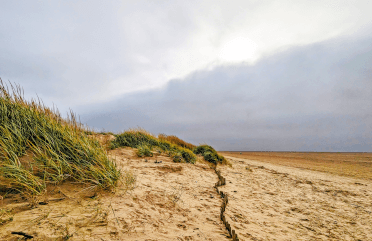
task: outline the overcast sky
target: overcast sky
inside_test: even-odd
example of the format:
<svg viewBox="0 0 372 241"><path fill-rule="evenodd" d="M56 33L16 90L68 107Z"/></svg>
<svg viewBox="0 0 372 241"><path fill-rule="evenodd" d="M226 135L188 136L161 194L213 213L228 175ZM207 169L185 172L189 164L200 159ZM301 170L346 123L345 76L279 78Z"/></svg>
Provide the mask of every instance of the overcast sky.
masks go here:
<svg viewBox="0 0 372 241"><path fill-rule="evenodd" d="M154 133L175 134L195 144L208 143L220 150L281 151L372 151L372 1L313 0L246 1L76 1L12 1L0 0L0 78L20 84L25 90L26 97L40 96L48 106L55 104L63 114L70 108L79 114L83 122L96 129L117 132L133 127L140 126Z"/></svg>

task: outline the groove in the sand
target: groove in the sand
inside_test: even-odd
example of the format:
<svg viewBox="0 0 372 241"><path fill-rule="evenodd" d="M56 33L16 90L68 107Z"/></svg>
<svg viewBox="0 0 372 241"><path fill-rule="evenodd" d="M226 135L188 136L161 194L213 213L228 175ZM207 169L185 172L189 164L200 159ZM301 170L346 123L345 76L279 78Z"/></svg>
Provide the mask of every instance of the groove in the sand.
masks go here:
<svg viewBox="0 0 372 241"><path fill-rule="evenodd" d="M215 166L213 168L215 171L219 179L219 180L215 185L216 190L223 200L221 208L221 212L220 215L221 219L224 224L230 235L234 241L239 241L239 239L235 231L235 230L232 229L231 226L226 219L226 218L224 214L226 207L228 203L228 194L223 192L224 191L219 191L218 187L224 185L226 185L226 179L219 173L221 172L217 170Z"/></svg>

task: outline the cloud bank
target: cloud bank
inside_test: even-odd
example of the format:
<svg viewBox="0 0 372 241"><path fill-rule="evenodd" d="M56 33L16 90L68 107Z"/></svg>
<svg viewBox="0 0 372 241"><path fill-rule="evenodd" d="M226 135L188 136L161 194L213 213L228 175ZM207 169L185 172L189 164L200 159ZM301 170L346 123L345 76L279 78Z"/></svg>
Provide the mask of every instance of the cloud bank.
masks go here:
<svg viewBox="0 0 372 241"><path fill-rule="evenodd" d="M175 134L194 143L210 143L220 150L275 151L372 151L372 53L371 38L356 39L346 38L342 40L333 40L307 46L292 48L280 53L266 57L253 65L239 64L220 66L210 70L197 71L182 79L173 80L161 89L140 92L127 95L113 101L84 108L85 112L81 109L82 120L91 126L117 132L132 127L140 126L154 133Z"/></svg>
<svg viewBox="0 0 372 241"><path fill-rule="evenodd" d="M88 2L75 0L55 1L1 1L0 6L0 78L21 84L29 96L34 96L36 92L48 104L55 103L63 112L69 107L74 109L78 106L114 99L123 94L164 86L170 79L183 78L193 72L203 69L212 69L219 65L244 63L254 63L264 56L284 48L301 45L306 45L336 37L350 35L365 31L371 22L372 1L348 1L332 0L324 1L270 0L258 1L254 0L244 1L239 0L223 1L218 0L186 1L104 1L92 0Z"/></svg>

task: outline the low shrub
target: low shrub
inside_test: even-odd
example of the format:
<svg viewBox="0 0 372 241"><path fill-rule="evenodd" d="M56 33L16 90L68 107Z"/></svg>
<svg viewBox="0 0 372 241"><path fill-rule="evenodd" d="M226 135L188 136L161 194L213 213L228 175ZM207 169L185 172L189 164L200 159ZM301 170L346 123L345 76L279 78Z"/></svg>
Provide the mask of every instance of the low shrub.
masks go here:
<svg viewBox="0 0 372 241"><path fill-rule="evenodd" d="M173 161L177 163L182 162L182 155L179 153L175 154L173 157Z"/></svg>
<svg viewBox="0 0 372 241"><path fill-rule="evenodd" d="M185 161L190 163L195 164L196 160L197 159L195 155L191 150L185 148L181 148L183 149L180 149L180 152L182 157Z"/></svg>
<svg viewBox="0 0 372 241"><path fill-rule="evenodd" d="M185 148L181 148L177 150L170 156L173 156L173 161L176 162L185 162L195 164L197 159L195 154L190 150Z"/></svg>
<svg viewBox="0 0 372 241"><path fill-rule="evenodd" d="M217 153L214 148L208 145L200 145L195 148L193 152L196 154L199 154L203 156L205 160L211 163L215 164L220 163L221 165L224 161L225 163L225 158Z"/></svg>

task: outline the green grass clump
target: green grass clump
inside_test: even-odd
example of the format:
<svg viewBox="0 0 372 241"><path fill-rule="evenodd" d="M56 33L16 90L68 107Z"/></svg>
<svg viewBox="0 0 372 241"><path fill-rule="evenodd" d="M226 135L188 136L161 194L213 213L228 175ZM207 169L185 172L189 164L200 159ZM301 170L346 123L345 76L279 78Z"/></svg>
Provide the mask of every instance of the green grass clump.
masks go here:
<svg viewBox="0 0 372 241"><path fill-rule="evenodd" d="M73 113L66 119L61 118L57 110L52 110L44 106L39 99L38 103L34 100L28 101L24 100L22 88L11 85L11 94L0 78L0 190L13 189L32 195L42 194L48 184L56 184L68 179L83 183L90 183L105 189L110 189L116 185L120 177L120 172L112 161L108 158L106 153L98 142L87 136L87 131L76 119Z"/></svg>
<svg viewBox="0 0 372 241"><path fill-rule="evenodd" d="M137 155L140 157L148 156L149 157L153 156L153 154L150 147L147 145L142 144L137 146Z"/></svg>
<svg viewBox="0 0 372 241"><path fill-rule="evenodd" d="M111 148L113 149L122 146L126 146L130 147L135 148L140 145L146 145L150 147L157 146L158 146L158 142L157 138L153 136L149 133L142 129L138 129L140 130L129 130L117 135L115 140L111 142Z"/></svg>
<svg viewBox="0 0 372 241"><path fill-rule="evenodd" d="M225 162L226 162L225 158L217 153L214 148L208 145L200 145L195 148L193 152L196 154L199 154L203 156L205 160L211 163L216 164L220 163L221 164Z"/></svg>
<svg viewBox="0 0 372 241"><path fill-rule="evenodd" d="M141 146L146 146L151 149L154 147L156 147L170 156L174 158L172 159L177 162L195 163L197 158L195 154L190 150L166 140L157 138L143 129L133 129L124 132L120 134L116 135L116 139L111 142L111 149L121 147L144 148Z"/></svg>

